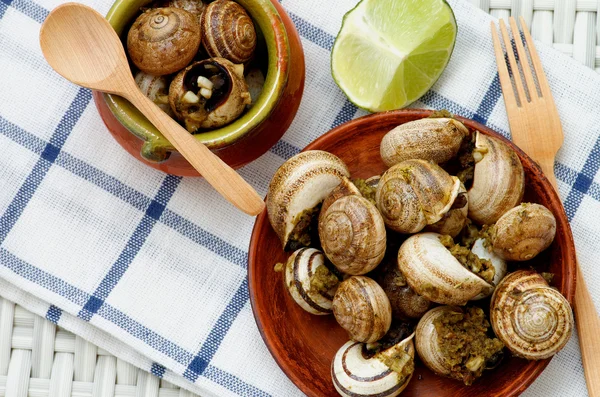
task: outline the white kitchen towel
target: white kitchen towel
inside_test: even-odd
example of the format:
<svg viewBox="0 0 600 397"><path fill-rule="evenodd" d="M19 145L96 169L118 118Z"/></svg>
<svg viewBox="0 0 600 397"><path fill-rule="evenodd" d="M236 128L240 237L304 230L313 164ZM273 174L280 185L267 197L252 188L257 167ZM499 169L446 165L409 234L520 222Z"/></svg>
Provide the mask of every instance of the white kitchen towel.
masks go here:
<svg viewBox="0 0 600 397"><path fill-rule="evenodd" d="M289 396L302 395L275 364L258 333L248 300L247 249L254 220L228 205L203 179L171 177L144 165L128 155L107 132L91 100L90 91L75 86L54 73L43 58L37 41L41 22L63 0L0 0L0 149L0 294L76 333L137 366L202 395ZM600 273L595 271L600 231L600 175L600 77L590 69L540 43L539 50L564 125L565 141L556 164L560 193L573 228L583 272L598 308L600 305ZM259 159L239 171L264 196L271 176L284 160L333 127L365 113L356 109L336 86L330 74L330 50L344 13L355 5L355 0L282 0L302 38L306 59L306 85L301 107L291 127L280 142ZM489 26L491 17L463 0L450 0L458 22L458 37L452 58L440 81L414 107L446 108L454 113L479 121L507 135L508 125L496 71ZM587 395L576 334L525 394L529 396L582 396ZM112 0L86 0L87 4L106 14Z"/></svg>

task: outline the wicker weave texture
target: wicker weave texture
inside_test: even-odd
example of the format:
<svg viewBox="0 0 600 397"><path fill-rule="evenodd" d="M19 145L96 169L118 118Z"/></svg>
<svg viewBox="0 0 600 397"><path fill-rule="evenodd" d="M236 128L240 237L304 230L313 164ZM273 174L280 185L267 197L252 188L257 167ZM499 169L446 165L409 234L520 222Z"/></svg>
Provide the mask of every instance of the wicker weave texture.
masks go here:
<svg viewBox="0 0 600 397"><path fill-rule="evenodd" d="M0 397L145 397L197 397L194 393L177 387L131 365L73 334L3 298L0 298Z"/></svg>
<svg viewBox="0 0 600 397"><path fill-rule="evenodd" d="M600 0L469 0L476 6L498 18L507 18L511 16L523 16L534 38L550 45L600 73Z"/></svg>

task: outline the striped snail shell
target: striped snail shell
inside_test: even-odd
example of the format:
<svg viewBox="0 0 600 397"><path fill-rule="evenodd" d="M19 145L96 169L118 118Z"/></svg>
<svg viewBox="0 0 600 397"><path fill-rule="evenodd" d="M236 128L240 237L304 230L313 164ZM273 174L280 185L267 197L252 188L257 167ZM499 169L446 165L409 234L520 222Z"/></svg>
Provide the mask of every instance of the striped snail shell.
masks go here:
<svg viewBox="0 0 600 397"><path fill-rule="evenodd" d="M426 225L438 222L451 207L458 194L460 187L460 181L455 177L450 175L436 164L423 160L408 160L393 166L383 174L377 186L376 197L376 202L386 225L393 230L403 233L416 233L423 229Z"/></svg>
<svg viewBox="0 0 600 397"><path fill-rule="evenodd" d="M573 313L568 301L555 289L550 287L541 275L531 270L520 270L506 276L497 287L492 297L490 313L491 324L495 333L498 337L514 355L530 360L539 360L551 357L563 348L571 336L574 326Z"/></svg>
<svg viewBox="0 0 600 397"><path fill-rule="evenodd" d="M234 1L226 0L216 0L207 6L202 16L202 20L203 44L208 54L212 57L220 57L228 59L236 64L245 63L251 59L255 51L257 39L256 32L252 20L244 8Z"/></svg>
<svg viewBox="0 0 600 397"><path fill-rule="evenodd" d="M363 276L353 276L340 283L333 300L333 312L338 324L348 332L351 340L367 343L375 342L384 336L390 328L392 315L390 303L383 289L373 279Z"/></svg>
<svg viewBox="0 0 600 397"><path fill-rule="evenodd" d="M349 177L350 173L343 161L336 156L324 151L312 150L297 154L289 159L278 168L270 183L266 202L269 221L282 243L283 248L286 249L298 221L302 214L314 208L325 199L334 188L339 185L343 177Z"/></svg>
<svg viewBox="0 0 600 397"><path fill-rule="evenodd" d="M386 234L385 225L377 208L367 199L358 195L349 195L340 198L330 205L319 218L318 227L320 241L326 256L341 272L353 275L364 274L374 269L384 257L386 249Z"/></svg>
<svg viewBox="0 0 600 397"><path fill-rule="evenodd" d="M184 68L197 53L200 43L200 27L196 17L183 9L168 7L150 9L139 16L132 25L127 36L127 49L132 61L140 70L153 75L164 75L176 72Z"/></svg>
<svg viewBox="0 0 600 397"><path fill-rule="evenodd" d="M493 290L493 286L477 275L469 270L460 263L441 242L439 234L429 232L416 234L408 238L401 246L398 253L398 266L412 289L418 294L433 302L449 305L463 305L481 293L488 294Z"/></svg>
<svg viewBox="0 0 600 397"><path fill-rule="evenodd" d="M400 125L388 132L381 141L380 152L383 162L389 167L406 160L415 159L429 160L438 164L446 162L456 155L464 138L470 131L459 121L449 118L424 118Z"/></svg>
<svg viewBox="0 0 600 397"><path fill-rule="evenodd" d="M506 212L520 203L524 193L525 179L523 167L517 154L508 146L498 139L477 132L473 155L475 162L473 184L468 193L469 203L469 218L477 223L490 225L494 223Z"/></svg>
<svg viewBox="0 0 600 397"><path fill-rule="evenodd" d="M467 221L468 211L468 197L465 186L461 182L457 197L452 205L451 209L436 223L429 225L424 228L425 231L435 232L444 235L449 235L454 238L461 232Z"/></svg>
<svg viewBox="0 0 600 397"><path fill-rule="evenodd" d="M500 257L506 260L517 261L523 261L531 259L550 246L556 234L556 221L554 215L545 207L541 205L533 203L524 203L506 212L497 222L494 229L491 242L495 253Z"/></svg>
<svg viewBox="0 0 600 397"><path fill-rule="evenodd" d="M372 355L365 351L365 344L349 341L338 350L332 362L331 373L334 386L340 395L346 397L376 396L381 397L394 397L398 395L405 389L412 377L414 370L414 333L398 343L384 350ZM394 371L389 367L390 362L394 363Z"/></svg>
<svg viewBox="0 0 600 397"><path fill-rule="evenodd" d="M492 264L495 270L493 282L494 287L498 285L502 279L506 276L507 270L507 263L503 259L496 255L494 251L484 243L485 240L480 238L476 240L471 249L471 253L472 252L482 259L488 259ZM491 295L493 291L490 291L485 293L480 294L471 300L479 300Z"/></svg>
<svg viewBox="0 0 600 397"><path fill-rule="evenodd" d="M325 265L324 256L321 252L313 248L301 248L293 253L287 261L284 272L284 282L288 291L294 300L305 310L310 313L318 315L325 315L332 313L332 303L336 288L339 283L336 276L329 271Z"/></svg>

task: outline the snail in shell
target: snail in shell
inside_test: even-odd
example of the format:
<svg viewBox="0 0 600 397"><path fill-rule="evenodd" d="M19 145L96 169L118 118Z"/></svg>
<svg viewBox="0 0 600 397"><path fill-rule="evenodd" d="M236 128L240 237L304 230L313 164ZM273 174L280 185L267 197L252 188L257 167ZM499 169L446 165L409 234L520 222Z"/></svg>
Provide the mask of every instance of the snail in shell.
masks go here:
<svg viewBox="0 0 600 397"><path fill-rule="evenodd" d="M407 160L393 166L384 173L378 183L375 200L385 223L390 229L402 233L415 233L420 231L427 225L438 222L450 209L456 198L460 189L460 181L455 177L450 175L436 164L423 160Z"/></svg>
<svg viewBox="0 0 600 397"><path fill-rule="evenodd" d="M506 261L498 256L493 250L489 244L487 244L483 238L479 238L474 243L470 251L480 258L489 260L494 268L494 276L491 284L496 287L507 274L507 265ZM479 300L489 296L494 291L488 291L488 292L480 294L471 300Z"/></svg>
<svg viewBox="0 0 600 397"><path fill-rule="evenodd" d="M451 118L424 118L400 125L388 132L381 141L380 152L383 162L389 167L406 160L417 159L428 160L438 164L447 162L457 154L463 140L469 133L468 129L459 121Z"/></svg>
<svg viewBox="0 0 600 397"><path fill-rule="evenodd" d="M345 196L351 195L355 195L360 196L361 194L360 190L357 187L351 180L342 176L340 184L333 189L322 202L321 209L319 216L319 219L321 219L327 211L328 208L336 201L341 198Z"/></svg>
<svg viewBox="0 0 600 397"><path fill-rule="evenodd" d="M386 397L394 397L400 394L406 387L410 381L414 372L414 332L389 347L373 352L364 344L353 341L349 341L338 350L332 362L331 373L334 386L340 395L346 397L367 397L371 396Z"/></svg>
<svg viewBox="0 0 600 397"><path fill-rule="evenodd" d="M341 272L352 275L361 275L373 270L383 259L386 249L386 234L385 225L381 216L376 207L367 199L358 195L348 195L338 199L325 210L322 209L318 224L318 231L321 245L326 256Z"/></svg>
<svg viewBox="0 0 600 397"><path fill-rule="evenodd" d="M224 58L211 58L193 63L178 73L171 83L169 90L169 102L175 116L182 121L189 132L194 133L200 129L217 128L225 125L236 119L250 102L250 96L243 75L243 65L235 65Z"/></svg>
<svg viewBox="0 0 600 397"><path fill-rule="evenodd" d="M284 249L295 249L302 246L308 246L311 242L310 228L313 217L319 211L319 205L342 181L344 177L348 178L350 174L348 169L344 162L336 156L324 151L312 150L297 154L289 159L278 168L270 183L266 202L269 221L279 238Z"/></svg>
<svg viewBox="0 0 600 397"><path fill-rule="evenodd" d="M504 346L500 340L495 338L489 338L486 334L490 324L485 318L483 310L477 307L465 308L454 306L439 306L428 311L420 320L416 329L415 343L418 354L424 364L436 374L462 381L467 385L472 384L475 379L479 377L485 369L495 367L498 363L502 356L502 350Z"/></svg>
<svg viewBox="0 0 600 397"><path fill-rule="evenodd" d="M491 241L495 254L506 260L515 261L523 261L532 259L551 245L556 233L556 221L554 215L545 207L541 205L533 203L524 203L506 212L496 223L491 234Z"/></svg>
<svg viewBox="0 0 600 397"><path fill-rule="evenodd" d="M313 248L301 248L293 253L289 258L284 269L284 283L292 298L305 310L310 313L318 315L325 315L332 313L332 303L335 292L339 283L339 278L326 267L323 253Z"/></svg>
<svg viewBox="0 0 600 397"><path fill-rule="evenodd" d="M196 17L183 9L169 7L149 9L140 15L131 26L127 36L127 49L133 63L142 71L152 75L164 75L174 73L185 67L197 53L201 41L200 26Z"/></svg>
<svg viewBox="0 0 600 397"><path fill-rule="evenodd" d="M461 232L467 222L468 212L468 197L465 186L462 182L457 196L451 207L438 222L428 225L424 228L424 231L428 231L450 236L454 238Z"/></svg>
<svg viewBox="0 0 600 397"><path fill-rule="evenodd" d="M252 57L256 48L257 38L255 29L252 20L244 8L235 2L228 0L216 0L208 5L203 14L201 23L203 35L202 43L207 53L212 57L219 57L227 59L234 63L239 64L248 62Z"/></svg>
<svg viewBox="0 0 600 397"><path fill-rule="evenodd" d="M520 203L524 193L525 183L524 171L518 155L508 146L498 139L476 131L475 148L472 155L475 161L473 185L468 191L469 207L469 218L481 225L485 224L489 225L494 223L506 212Z"/></svg>
<svg viewBox="0 0 600 397"><path fill-rule="evenodd" d="M353 276L340 283L333 299L333 313L338 324L347 331L351 339L358 342L370 343L381 339L388 331L391 325L391 308L390 303L384 291L373 279L363 276Z"/></svg>
<svg viewBox="0 0 600 397"><path fill-rule="evenodd" d="M141 71L139 71L135 76L135 81L137 85L143 93L163 110L167 114L172 117L173 114L169 104L168 97L169 84L167 78L164 76L154 76Z"/></svg>
<svg viewBox="0 0 600 397"><path fill-rule="evenodd" d="M411 288L418 294L433 302L450 305L463 305L480 294L488 295L492 292L494 287L491 283L494 275L494 267L490 264L486 266L487 262L466 255L466 265L462 264L444 244L442 236L436 233L427 232L413 235L402 244L398 252L397 263ZM454 245L450 237L450 245ZM478 270L476 274L473 270Z"/></svg>
<svg viewBox="0 0 600 397"><path fill-rule="evenodd" d="M572 334L574 326L574 320L572 310L566 298L553 288L549 287L545 279L539 274L531 270L520 270L506 276L497 287L492 297L490 308L490 318L493 329L498 338L503 342L513 355L530 360L539 360L551 357L564 347Z"/></svg>

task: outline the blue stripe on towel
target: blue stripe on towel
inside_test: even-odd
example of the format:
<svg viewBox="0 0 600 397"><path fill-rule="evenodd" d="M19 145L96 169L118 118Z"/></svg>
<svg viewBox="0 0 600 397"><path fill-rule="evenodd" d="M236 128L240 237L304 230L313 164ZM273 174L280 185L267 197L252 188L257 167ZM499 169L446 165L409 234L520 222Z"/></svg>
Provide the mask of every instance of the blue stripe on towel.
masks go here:
<svg viewBox="0 0 600 397"><path fill-rule="evenodd" d="M37 22L41 24L45 20L49 13L46 9L30 0L1 0L4 2L12 2L11 6L25 15L29 17Z"/></svg>

